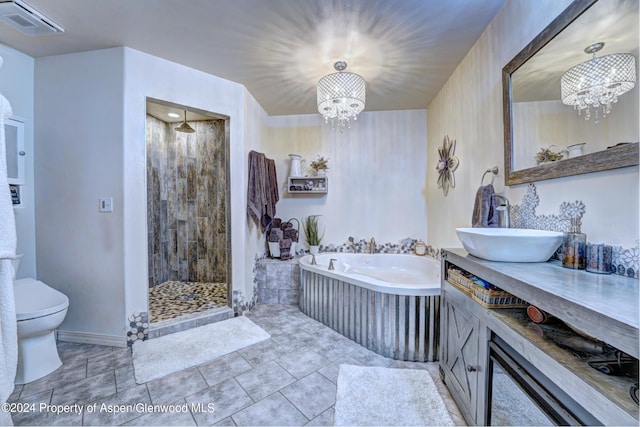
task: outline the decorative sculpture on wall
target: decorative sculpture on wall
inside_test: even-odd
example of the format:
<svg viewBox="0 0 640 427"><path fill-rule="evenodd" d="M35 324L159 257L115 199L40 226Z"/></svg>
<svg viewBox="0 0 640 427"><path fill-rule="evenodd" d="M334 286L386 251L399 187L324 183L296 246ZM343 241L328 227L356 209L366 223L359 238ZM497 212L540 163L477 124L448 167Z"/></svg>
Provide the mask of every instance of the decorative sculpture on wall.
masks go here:
<svg viewBox="0 0 640 427"><path fill-rule="evenodd" d="M447 196L449 187L455 188L455 178L454 173L459 165L459 159L453 155L455 154L456 141L451 139L447 136L445 136L442 147L438 148L439 159L438 160L437 169L439 176L437 182L438 188L442 188L445 197Z"/></svg>

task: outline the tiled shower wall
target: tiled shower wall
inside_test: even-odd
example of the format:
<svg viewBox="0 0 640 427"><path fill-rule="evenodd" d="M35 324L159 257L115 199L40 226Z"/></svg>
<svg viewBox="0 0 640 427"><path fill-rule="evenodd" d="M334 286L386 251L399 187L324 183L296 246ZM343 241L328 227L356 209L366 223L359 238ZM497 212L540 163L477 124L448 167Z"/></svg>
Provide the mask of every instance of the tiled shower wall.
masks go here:
<svg viewBox="0 0 640 427"><path fill-rule="evenodd" d="M147 191L149 274L149 286L155 286L169 280L197 282L227 282L227 249L228 245L226 215L227 192L226 169L225 120L198 121L189 123L197 132L190 134L175 132L176 124L168 124L147 114L146 124L147 168Z"/></svg>

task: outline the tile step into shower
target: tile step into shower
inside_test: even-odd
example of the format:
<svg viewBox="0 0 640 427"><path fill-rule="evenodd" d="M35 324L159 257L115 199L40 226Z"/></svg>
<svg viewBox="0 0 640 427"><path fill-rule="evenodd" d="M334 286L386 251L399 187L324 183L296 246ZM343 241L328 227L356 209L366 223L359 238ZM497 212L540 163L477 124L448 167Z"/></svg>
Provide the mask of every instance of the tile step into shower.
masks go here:
<svg viewBox="0 0 640 427"><path fill-rule="evenodd" d="M234 317L234 313L231 307L219 307L210 310L189 314L176 318L150 323L148 338L151 339L156 338L173 333L182 331L229 319Z"/></svg>

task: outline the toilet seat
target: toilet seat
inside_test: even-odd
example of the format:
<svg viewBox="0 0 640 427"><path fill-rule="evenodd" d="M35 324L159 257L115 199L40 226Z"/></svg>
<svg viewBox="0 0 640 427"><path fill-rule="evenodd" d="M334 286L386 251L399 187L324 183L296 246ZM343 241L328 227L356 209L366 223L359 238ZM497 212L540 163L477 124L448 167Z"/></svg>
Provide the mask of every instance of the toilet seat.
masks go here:
<svg viewBox="0 0 640 427"><path fill-rule="evenodd" d="M42 282L31 278L14 280L14 289L17 321L22 321L50 315L66 309L69 305L69 301L67 296Z"/></svg>

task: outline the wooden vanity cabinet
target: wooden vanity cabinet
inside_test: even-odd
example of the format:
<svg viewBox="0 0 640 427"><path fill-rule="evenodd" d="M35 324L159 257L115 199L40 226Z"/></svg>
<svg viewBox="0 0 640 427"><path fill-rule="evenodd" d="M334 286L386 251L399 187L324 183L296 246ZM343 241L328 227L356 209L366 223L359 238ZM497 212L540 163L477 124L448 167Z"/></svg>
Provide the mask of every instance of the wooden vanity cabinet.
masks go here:
<svg viewBox="0 0 640 427"><path fill-rule="evenodd" d="M442 354L440 358L440 365L447 385L456 398L459 408L467 420L476 422L478 418L478 405L482 402L480 389L483 385L482 377L486 367L486 332L481 329L480 322L468 305L475 303L456 289L446 289L446 297L442 299L441 318L441 336L444 342L442 346Z"/></svg>
<svg viewBox="0 0 640 427"><path fill-rule="evenodd" d="M446 249L442 251L441 272L441 316L440 374L468 425L488 425L490 374L489 342L496 336L517 352L526 364L533 367L550 382L549 387L559 389L573 400L580 411L584 411L590 419L605 425L639 425L638 405L629 398L629 386L639 379L606 375L589 366L584 359L577 358L570 349L562 348L532 328L523 308L490 309L485 308L447 280L449 267L455 267L487 281L566 322L570 322L581 331L636 358L639 351L638 280L614 275L605 276L562 268L557 262L531 264L490 262L472 256L462 249ZM577 339L584 338L576 334Z"/></svg>

